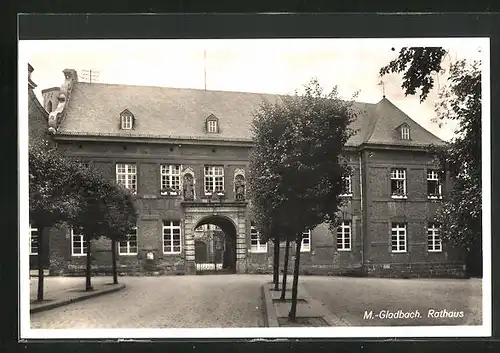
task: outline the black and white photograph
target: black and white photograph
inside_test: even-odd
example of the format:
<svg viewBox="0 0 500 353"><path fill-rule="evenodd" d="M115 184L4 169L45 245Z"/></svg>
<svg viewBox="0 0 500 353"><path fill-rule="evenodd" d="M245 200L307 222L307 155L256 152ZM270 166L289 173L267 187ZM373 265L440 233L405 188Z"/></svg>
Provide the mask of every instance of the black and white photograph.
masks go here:
<svg viewBox="0 0 500 353"><path fill-rule="evenodd" d="M490 41L486 38L377 38L70 40L19 40L19 88L20 326L22 339L69 338L378 337L491 337Z"/></svg>

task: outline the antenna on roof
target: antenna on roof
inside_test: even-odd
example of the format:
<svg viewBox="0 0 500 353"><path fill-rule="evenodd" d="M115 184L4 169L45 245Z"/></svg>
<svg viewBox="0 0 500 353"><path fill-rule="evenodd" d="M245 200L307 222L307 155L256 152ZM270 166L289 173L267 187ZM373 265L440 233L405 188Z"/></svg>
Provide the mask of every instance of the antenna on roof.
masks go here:
<svg viewBox="0 0 500 353"><path fill-rule="evenodd" d="M378 86L382 86L383 98L387 97L385 95L385 84L383 80L380 80L378 84Z"/></svg>
<svg viewBox="0 0 500 353"><path fill-rule="evenodd" d="M79 76L79 81L88 82L88 83L97 82L99 81L99 71L91 69L82 69Z"/></svg>
<svg viewBox="0 0 500 353"><path fill-rule="evenodd" d="M206 48L204 51L204 88L206 91Z"/></svg>

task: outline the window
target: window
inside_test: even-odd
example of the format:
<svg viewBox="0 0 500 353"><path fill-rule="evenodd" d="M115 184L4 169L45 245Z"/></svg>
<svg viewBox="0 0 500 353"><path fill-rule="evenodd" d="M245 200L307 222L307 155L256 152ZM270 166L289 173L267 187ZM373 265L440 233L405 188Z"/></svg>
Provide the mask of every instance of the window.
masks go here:
<svg viewBox="0 0 500 353"><path fill-rule="evenodd" d="M410 138L410 130L409 126L405 126L401 127L401 139L405 140L409 140Z"/></svg>
<svg viewBox="0 0 500 353"><path fill-rule="evenodd" d="M30 255L37 255L38 253L38 249L39 233L37 228L32 228L30 224L30 247L29 249Z"/></svg>
<svg viewBox="0 0 500 353"><path fill-rule="evenodd" d="M161 179L161 194L164 195L166 194L177 195L180 189L181 167L180 165L160 165Z"/></svg>
<svg viewBox="0 0 500 353"><path fill-rule="evenodd" d="M404 223L392 223L391 242L391 246L392 252L406 252L406 224Z"/></svg>
<svg viewBox="0 0 500 353"><path fill-rule="evenodd" d="M135 193L137 189L137 169L135 164L116 164L116 179L118 183L122 185L126 188L131 190Z"/></svg>
<svg viewBox="0 0 500 353"><path fill-rule="evenodd" d="M85 240L83 235L80 231L71 229L71 241L72 247L71 245L72 256L83 256L87 254L87 248Z"/></svg>
<svg viewBox="0 0 500 353"><path fill-rule="evenodd" d="M181 254L181 234L180 221L165 221L163 224L163 254Z"/></svg>
<svg viewBox="0 0 500 353"><path fill-rule="evenodd" d="M210 195L215 192L224 192L224 170L222 166L205 166L205 194Z"/></svg>
<svg viewBox="0 0 500 353"><path fill-rule="evenodd" d="M352 185L351 174L344 176L342 180L342 192L340 196L352 196Z"/></svg>
<svg viewBox="0 0 500 353"><path fill-rule="evenodd" d="M312 231L308 230L304 232L303 233L303 234L301 246L301 252L309 252L311 249L311 232Z"/></svg>
<svg viewBox="0 0 500 353"><path fill-rule="evenodd" d="M127 239L119 242L119 255L137 255L138 250L137 241L137 227L134 227L133 231L129 234L127 235Z"/></svg>
<svg viewBox="0 0 500 353"><path fill-rule="evenodd" d="M428 198L433 199L437 199L442 198L442 192L439 171L435 170L428 170L427 173L427 180Z"/></svg>
<svg viewBox="0 0 500 353"><path fill-rule="evenodd" d="M260 234L257 230L253 224L251 226L251 246L250 251L256 253L267 253L267 243L261 243L260 238Z"/></svg>
<svg viewBox="0 0 500 353"><path fill-rule="evenodd" d="M125 130L129 130L132 129L133 121L133 119L131 115L122 115L121 118L121 128Z"/></svg>
<svg viewBox="0 0 500 353"><path fill-rule="evenodd" d="M207 119L207 131L210 133L216 133L217 131L217 120L213 119L209 119L208 121Z"/></svg>
<svg viewBox="0 0 500 353"><path fill-rule="evenodd" d="M406 170L404 169L392 169L391 174L391 194L393 198L406 198Z"/></svg>
<svg viewBox="0 0 500 353"><path fill-rule="evenodd" d="M437 224L433 223L429 223L428 225L428 229L427 233L428 237L428 251L431 252L441 252L442 250L442 245L441 238L439 234L439 227Z"/></svg>
<svg viewBox="0 0 500 353"><path fill-rule="evenodd" d="M350 251L351 249L351 222L349 221L343 221L337 228L337 250L342 251Z"/></svg>

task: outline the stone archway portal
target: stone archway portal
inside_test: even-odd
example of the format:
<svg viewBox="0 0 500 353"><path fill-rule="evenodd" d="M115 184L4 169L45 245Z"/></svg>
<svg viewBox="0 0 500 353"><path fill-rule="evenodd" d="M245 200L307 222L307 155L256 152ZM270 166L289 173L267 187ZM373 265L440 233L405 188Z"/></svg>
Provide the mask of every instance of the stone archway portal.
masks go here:
<svg viewBox="0 0 500 353"><path fill-rule="evenodd" d="M199 273L204 270L220 269L222 266L227 271L235 273L246 273L246 254L247 250L246 231L246 202L222 203L209 203L201 202L187 201L182 203L185 217L184 222L184 233L186 274L194 274ZM216 226L220 229L222 234L210 234L204 238L198 234L195 229L206 224L211 224ZM217 251L212 257L201 254L203 248L209 255L209 249ZM206 268L200 265L197 266L197 259L198 263L203 262L207 263ZM221 247L223 251L221 254Z"/></svg>

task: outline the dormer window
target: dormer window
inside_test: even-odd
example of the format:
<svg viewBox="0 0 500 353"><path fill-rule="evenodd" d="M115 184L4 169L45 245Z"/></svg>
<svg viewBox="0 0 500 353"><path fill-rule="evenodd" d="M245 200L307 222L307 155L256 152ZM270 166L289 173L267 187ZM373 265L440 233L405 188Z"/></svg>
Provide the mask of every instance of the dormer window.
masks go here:
<svg viewBox="0 0 500 353"><path fill-rule="evenodd" d="M127 110L125 110L120 114L121 120L121 129L124 130L129 130L133 129L134 118L131 112Z"/></svg>
<svg viewBox="0 0 500 353"><path fill-rule="evenodd" d="M402 140L409 140L410 138L410 127L407 125L405 124L400 127L401 137Z"/></svg>
<svg viewBox="0 0 500 353"><path fill-rule="evenodd" d="M206 123L206 131L209 133L218 133L219 131L218 121L217 117L212 114L207 118Z"/></svg>

